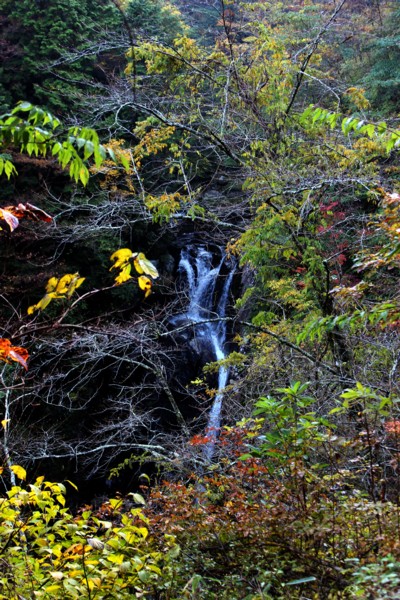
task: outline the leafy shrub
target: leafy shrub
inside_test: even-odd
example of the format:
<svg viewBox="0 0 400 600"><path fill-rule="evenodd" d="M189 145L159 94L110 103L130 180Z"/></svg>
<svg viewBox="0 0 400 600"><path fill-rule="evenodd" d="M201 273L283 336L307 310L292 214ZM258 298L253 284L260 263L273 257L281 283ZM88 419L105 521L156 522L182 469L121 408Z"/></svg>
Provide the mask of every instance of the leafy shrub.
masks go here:
<svg viewBox="0 0 400 600"><path fill-rule="evenodd" d="M65 506L65 488L63 484L47 482L41 477L27 487L13 486L0 501L0 557L1 563L0 586L0 597L11 599L32 598L49 599L60 598L75 598L88 599L144 597L150 594L162 577L163 564L168 564L169 552L176 553L177 548L172 536L165 540L164 551L156 550L148 536L147 520L140 508L134 508L135 503L143 503L143 498L135 493L128 504L120 499L111 499L96 514L89 509L84 509L75 517ZM25 478L24 469L13 466L14 473L19 477Z"/></svg>

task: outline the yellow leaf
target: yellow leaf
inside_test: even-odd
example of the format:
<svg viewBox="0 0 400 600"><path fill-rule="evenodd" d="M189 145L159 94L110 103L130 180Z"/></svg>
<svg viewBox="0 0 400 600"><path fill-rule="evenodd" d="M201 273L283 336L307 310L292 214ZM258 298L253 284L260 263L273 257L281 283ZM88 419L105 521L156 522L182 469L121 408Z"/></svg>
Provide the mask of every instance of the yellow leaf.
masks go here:
<svg viewBox="0 0 400 600"><path fill-rule="evenodd" d="M115 279L115 284L120 285L125 282L132 278L130 274L131 270L131 265L128 263L121 271L117 277Z"/></svg>
<svg viewBox="0 0 400 600"><path fill-rule="evenodd" d="M79 277L79 273L75 273L72 277L66 293L67 298L71 298L72 295L81 284L85 281L85 277Z"/></svg>
<svg viewBox="0 0 400 600"><path fill-rule="evenodd" d="M68 483L76 490L78 491L78 487L73 483L69 480L64 480Z"/></svg>
<svg viewBox="0 0 400 600"><path fill-rule="evenodd" d="M113 253L110 258L114 263L114 265L109 269L111 270L115 268L121 268L125 267L128 262L133 255L133 253L130 249L126 248L123 248Z"/></svg>
<svg viewBox="0 0 400 600"><path fill-rule="evenodd" d="M53 277L49 279L45 289L47 293L50 293L55 291L58 283L58 279L55 277Z"/></svg>
<svg viewBox="0 0 400 600"><path fill-rule="evenodd" d="M7 425L10 421L10 419L5 419L1 421L1 424L4 430L7 428Z"/></svg>
<svg viewBox="0 0 400 600"><path fill-rule="evenodd" d="M151 292L152 284L151 280L147 277L143 275L142 275L138 278L139 288L145 291L145 297L149 296Z"/></svg>
<svg viewBox="0 0 400 600"><path fill-rule="evenodd" d="M83 570L75 568L76 569L71 569L68 574L69 576L69 578L75 578L84 574Z"/></svg>
<svg viewBox="0 0 400 600"><path fill-rule="evenodd" d="M74 276L71 274L67 274L60 278L56 290L57 296L61 296L67 293L70 285Z"/></svg>
<svg viewBox="0 0 400 600"><path fill-rule="evenodd" d="M53 299L58 299L67 297L69 299L75 291L85 280L85 278L79 276L79 272L72 274L67 274L60 278L53 277L49 279L45 288L47 293L38 303L29 307L27 311L29 316L38 310L44 310Z"/></svg>
<svg viewBox="0 0 400 600"><path fill-rule="evenodd" d="M76 283L75 284L75 289L76 289L82 285L82 284L85 280L85 278L83 277L79 277Z"/></svg>
<svg viewBox="0 0 400 600"><path fill-rule="evenodd" d="M135 268L138 274L140 275L144 273L144 271L139 261L139 256L145 256L141 253L137 253L133 254L133 260Z"/></svg>
<svg viewBox="0 0 400 600"><path fill-rule="evenodd" d="M38 310L43 310L46 308L53 298L57 297L56 291L51 293L47 294L35 305L29 307L27 311L29 315Z"/></svg>
<svg viewBox="0 0 400 600"><path fill-rule="evenodd" d="M134 264L136 269L139 274L144 273L150 276L154 279L158 278L159 274L156 268L151 261L148 260L143 253L140 253L135 256L134 260Z"/></svg>
<svg viewBox="0 0 400 600"><path fill-rule="evenodd" d="M28 306L27 313L28 315L32 315L37 310L37 305L33 305L29 307Z"/></svg>
<svg viewBox="0 0 400 600"><path fill-rule="evenodd" d="M59 585L53 584L45 588L45 591L48 592L53 592L57 591L61 589Z"/></svg>
<svg viewBox="0 0 400 600"><path fill-rule="evenodd" d="M137 527L137 531L145 540L148 536L148 532L147 528L143 527L139 527L138 529ZM140 504L145 504L145 502L140 502ZM137 494L138 496L140 495L138 494Z"/></svg>
<svg viewBox="0 0 400 600"><path fill-rule="evenodd" d="M110 554L106 557L108 561L117 564L121 564L124 560L124 555L122 554Z"/></svg>
<svg viewBox="0 0 400 600"><path fill-rule="evenodd" d="M12 465L10 468L11 470L19 479L24 480L26 479L26 470L22 467L18 465Z"/></svg>
<svg viewBox="0 0 400 600"><path fill-rule="evenodd" d="M44 310L48 305L51 301L52 299L56 297L56 294L54 293L48 293L50 294L46 294L39 302L36 306L37 306L37 309Z"/></svg>

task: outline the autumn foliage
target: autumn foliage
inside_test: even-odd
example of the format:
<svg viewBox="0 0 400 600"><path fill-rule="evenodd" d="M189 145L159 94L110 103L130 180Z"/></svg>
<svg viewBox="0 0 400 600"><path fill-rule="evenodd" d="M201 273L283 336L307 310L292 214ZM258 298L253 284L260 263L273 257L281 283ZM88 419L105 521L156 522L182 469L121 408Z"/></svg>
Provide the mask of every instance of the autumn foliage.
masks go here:
<svg viewBox="0 0 400 600"><path fill-rule="evenodd" d="M12 232L18 227L20 218L27 218L36 221L52 222L52 217L41 209L29 203L24 204L20 203L16 207L12 206L7 206L3 208L0 208L0 218L4 219Z"/></svg>
<svg viewBox="0 0 400 600"><path fill-rule="evenodd" d="M116 285L120 285L132 279L131 272L132 265L131 260L136 271L139 274L138 281L139 288L145 292L145 299L150 295L152 287L152 279L158 278L158 272L154 265L147 259L143 253L133 252L127 248L122 248L111 255L111 259L114 263L110 270L119 269L120 271L115 280ZM150 279L147 275L148 275L152 278Z"/></svg>
<svg viewBox="0 0 400 600"><path fill-rule="evenodd" d="M176 560L170 591L164 598L179 598L179 590L190 586L198 598L205 599L261 598L298 599L305 597L326 598L325 589L330 589L329 598L360 598L367 589L379 589L379 568L375 579L364 584L358 574L365 563L378 561L377 556L398 555L400 547L400 532L398 526L398 507L395 501L377 502L357 488L357 480L364 475L361 468L352 473L345 468L338 456L345 446L355 446L355 440L342 441L332 434L320 445L331 458L331 464L311 464L307 457L294 456L291 460L278 449L262 458L248 456L249 442L252 446L259 438L258 447L262 450L264 429L257 420L223 432L218 443L221 460L202 475L192 473L184 480L166 482L151 491L146 515L149 519L149 529L162 549L163 535L173 535L181 549L181 559ZM400 579L395 579L390 589L400 591ZM389 422L386 429L392 436L394 428Z"/></svg>
<svg viewBox="0 0 400 600"><path fill-rule="evenodd" d="M28 352L24 347L13 346L9 339L1 338L0 341L0 360L1 360L7 363L11 361L17 362L23 366L26 371L28 369L27 362L29 358Z"/></svg>
<svg viewBox="0 0 400 600"><path fill-rule="evenodd" d="M360 0L224 3L197 41L182 24L166 36L154 24L145 32L151 1L114 0L110 3L127 29L112 40L106 28L89 25L100 45L87 38L74 49L70 31L56 28L57 53L49 55L39 27L40 61L13 36L36 30L10 2L0 20L8 38L0 50L10 82L17 63L60 73L50 91L29 78L30 85L55 107L54 114L23 100L0 116L0 173L5 183L0 219L4 267L2 273L1 404L0 599L278 600L393 600L400 597L400 304L399 300L400 228L398 94L389 94L388 114L383 118L371 81L377 64L386 78L380 89L397 91L398 13L392 2ZM179 253L188 239L210 255L210 307L223 287L225 298L215 311L202 305L189 285L202 270L200 258L188 267L186 281L180 280ZM83 505L69 473L80 479L92 501L92 481L107 495L112 487L120 492ZM220 427L207 427L210 403L221 398ZM36 2L28 14L46 17L62 3ZM178 24L176 9L163 2L159 17ZM222 256L236 255L237 270L230 280ZM216 376L221 367L230 375L226 385ZM208 326L210 320L218 324L218 341ZM197 302L195 318L184 308ZM75 9L87 5L95 3L73 0ZM52 471L66 480L50 482ZM137 13L137 31L128 18ZM150 296L162 275L159 293ZM8 102L0 84L0 103Z"/></svg>

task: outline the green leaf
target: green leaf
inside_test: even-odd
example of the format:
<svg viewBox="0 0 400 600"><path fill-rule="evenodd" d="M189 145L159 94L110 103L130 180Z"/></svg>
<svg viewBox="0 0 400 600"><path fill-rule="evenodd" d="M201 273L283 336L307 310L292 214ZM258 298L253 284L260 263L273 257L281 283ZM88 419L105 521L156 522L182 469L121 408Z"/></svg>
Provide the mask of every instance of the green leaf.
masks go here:
<svg viewBox="0 0 400 600"><path fill-rule="evenodd" d="M132 497L133 501L137 504L141 505L145 505L146 504L145 500L141 494L135 493L133 493L127 494Z"/></svg>
<svg viewBox="0 0 400 600"><path fill-rule="evenodd" d="M80 137L79 136L76 140L77 145L78 149L81 149L87 143L85 139Z"/></svg>
<svg viewBox="0 0 400 600"><path fill-rule="evenodd" d="M375 125L373 124L369 124L365 126L365 130L368 136L368 137L372 138L374 136L375 132Z"/></svg>
<svg viewBox="0 0 400 600"><path fill-rule="evenodd" d="M117 159L114 150L112 148L108 148L107 151L110 157L113 161L113 162L117 163Z"/></svg>
<svg viewBox="0 0 400 600"><path fill-rule="evenodd" d="M84 159L87 160L94 152L95 148L93 142L89 140L85 141L84 142L85 147L84 150Z"/></svg>
<svg viewBox="0 0 400 600"><path fill-rule="evenodd" d="M192 578L192 593L195 594L201 585L203 578L202 576L198 574L194 574Z"/></svg>
<svg viewBox="0 0 400 600"><path fill-rule="evenodd" d="M25 111L30 111L33 107L34 106L30 103L25 101L23 101L17 104L17 107L14 108L12 112L14 113L20 111L18 110Z"/></svg>
<svg viewBox="0 0 400 600"><path fill-rule="evenodd" d="M329 411L329 414L333 414L346 412L345 411L345 407L341 406L334 408Z"/></svg>
<svg viewBox="0 0 400 600"><path fill-rule="evenodd" d="M145 570L142 570L138 572L139 579L144 583L146 584L150 581L151 577L150 573L149 572Z"/></svg>
<svg viewBox="0 0 400 600"><path fill-rule="evenodd" d="M4 164L4 171L9 180L12 174L17 174L16 168L15 167L11 161L6 160L5 163L2 161L2 166L3 167ZM0 175L3 169L2 167L1 169L0 173Z"/></svg>
<svg viewBox="0 0 400 600"><path fill-rule="evenodd" d="M89 172L86 166L82 166L79 171L79 178L83 185L86 186L89 180Z"/></svg>
<svg viewBox="0 0 400 600"><path fill-rule="evenodd" d="M119 157L119 159L122 165L125 169L127 171L129 171L130 167L130 163L128 159L122 154Z"/></svg>
<svg viewBox="0 0 400 600"><path fill-rule="evenodd" d="M52 150L52 155L54 156L59 153L62 147L60 143L58 142L57 142L53 145Z"/></svg>
<svg viewBox="0 0 400 600"><path fill-rule="evenodd" d="M377 124L377 128L378 134L382 135L382 134L386 132L387 128L387 123L382 121Z"/></svg>
<svg viewBox="0 0 400 600"><path fill-rule="evenodd" d="M392 405L392 402L390 398L382 398L382 399L379 405L379 410L382 410L384 407L388 405Z"/></svg>

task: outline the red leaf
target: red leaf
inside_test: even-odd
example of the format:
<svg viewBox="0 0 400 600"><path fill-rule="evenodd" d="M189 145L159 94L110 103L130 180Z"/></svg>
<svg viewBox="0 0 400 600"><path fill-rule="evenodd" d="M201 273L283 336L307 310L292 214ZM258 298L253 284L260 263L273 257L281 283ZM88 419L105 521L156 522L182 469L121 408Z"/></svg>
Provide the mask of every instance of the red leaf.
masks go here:
<svg viewBox="0 0 400 600"><path fill-rule="evenodd" d="M325 212L330 211L339 204L337 203L339 202L333 202L327 205L320 204L320 208L321 212Z"/></svg>
<svg viewBox="0 0 400 600"><path fill-rule="evenodd" d="M198 434L196 435L195 435L190 439L189 444L193 446L204 445L208 444L211 440L211 438L206 436L203 436Z"/></svg>
<svg viewBox="0 0 400 600"><path fill-rule="evenodd" d="M53 219L53 217L41 209L29 203L27 203L24 205L20 203L17 208L24 208L26 216L34 220L40 220L46 222L51 222Z"/></svg>
<svg viewBox="0 0 400 600"><path fill-rule="evenodd" d="M8 214L13 215L13 218L17 220L17 226L18 224L18 219L25 217L29 218L36 221L40 220L46 222L51 222L53 217L41 209L29 203L24 204L20 203L16 206L7 206L3 209L0 209L3 213L5 210Z"/></svg>

